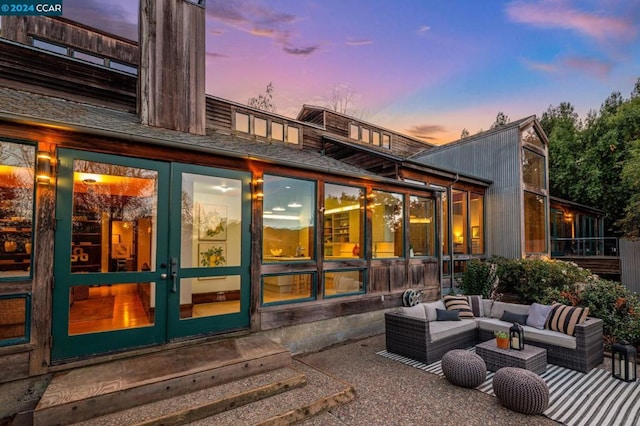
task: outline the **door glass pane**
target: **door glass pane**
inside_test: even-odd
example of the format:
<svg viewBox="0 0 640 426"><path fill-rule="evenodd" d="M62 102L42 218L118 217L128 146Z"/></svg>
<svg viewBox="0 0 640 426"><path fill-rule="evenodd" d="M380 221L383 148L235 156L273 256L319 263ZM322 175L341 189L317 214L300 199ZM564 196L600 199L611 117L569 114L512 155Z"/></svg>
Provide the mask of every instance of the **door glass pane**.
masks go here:
<svg viewBox="0 0 640 426"><path fill-rule="evenodd" d="M157 171L82 160L75 160L74 165L72 245L71 250L71 273L103 272L146 271L155 270L155 240L157 221Z"/></svg>
<svg viewBox="0 0 640 426"><path fill-rule="evenodd" d="M198 318L212 316L236 313L240 312L240 292L241 276L237 275L232 275L228 276L213 276L186 278L180 280L180 319Z"/></svg>
<svg viewBox="0 0 640 426"><path fill-rule="evenodd" d="M34 184L35 146L0 141L0 278L27 277L30 271L32 247L32 223L34 204Z"/></svg>
<svg viewBox="0 0 640 426"><path fill-rule="evenodd" d="M324 215L323 235L324 241L324 257L328 260L342 260L352 258L362 258L364 254L363 246L364 236L364 190L361 188L330 184L325 184Z"/></svg>
<svg viewBox="0 0 640 426"><path fill-rule="evenodd" d="M371 200L369 206L373 212L372 221L372 249L374 258L383 258L402 257L404 252L403 243L403 198L402 194L393 193L382 191L373 191Z"/></svg>
<svg viewBox="0 0 640 426"><path fill-rule="evenodd" d="M206 267L213 268L223 266L239 266L241 262L241 219L242 185L241 180L212 176L183 173L182 178L181 261L180 268Z"/></svg>
<svg viewBox="0 0 640 426"><path fill-rule="evenodd" d="M90 286L74 286L70 288L69 299L70 303L68 316L69 322L68 331L69 335L73 335L131 328L149 326L154 324L155 302L155 283L130 283Z"/></svg>
<svg viewBox="0 0 640 426"><path fill-rule="evenodd" d="M311 181L268 175L264 175L263 220L263 262L301 261L313 259L314 255L315 239L315 213L316 209L315 182Z"/></svg>

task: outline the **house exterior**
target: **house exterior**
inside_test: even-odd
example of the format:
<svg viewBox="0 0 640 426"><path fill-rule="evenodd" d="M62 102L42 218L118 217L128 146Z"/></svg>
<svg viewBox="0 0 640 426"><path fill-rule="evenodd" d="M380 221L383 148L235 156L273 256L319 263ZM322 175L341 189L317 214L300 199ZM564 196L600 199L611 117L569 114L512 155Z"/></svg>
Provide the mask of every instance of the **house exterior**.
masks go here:
<svg viewBox="0 0 640 426"><path fill-rule="evenodd" d="M57 17L2 17L0 45L0 330L0 392L19 382L45 380L48 374L125 357L232 336L258 333L287 346L294 353L320 349L337 342L382 332L384 311L400 306L406 289L422 290L426 300L438 299L469 260L495 254L510 257L550 254L547 139L533 116L439 148L377 125L316 106L304 105L295 120L203 93L204 9L194 2L166 0L142 1L140 45Z"/></svg>

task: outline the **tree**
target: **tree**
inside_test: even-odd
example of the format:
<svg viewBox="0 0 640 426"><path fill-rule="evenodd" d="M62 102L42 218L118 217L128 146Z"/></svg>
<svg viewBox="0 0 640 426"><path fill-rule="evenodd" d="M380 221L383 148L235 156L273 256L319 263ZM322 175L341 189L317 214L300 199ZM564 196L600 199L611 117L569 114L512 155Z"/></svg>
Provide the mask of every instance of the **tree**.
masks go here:
<svg viewBox="0 0 640 426"><path fill-rule="evenodd" d="M506 124L510 122L509 118L506 114L502 112L498 112L498 113L494 122L491 126L492 129Z"/></svg>
<svg viewBox="0 0 640 426"><path fill-rule="evenodd" d="M462 139L468 137L470 133L469 132L466 128L463 128L462 132L461 133L460 139Z"/></svg>
<svg viewBox="0 0 640 426"><path fill-rule="evenodd" d="M252 107L262 110L272 112L276 112L276 106L273 101L273 92L274 90L272 81L266 87L265 92L260 94L256 97L248 98L247 104Z"/></svg>
<svg viewBox="0 0 640 426"><path fill-rule="evenodd" d="M607 235L637 237L640 233L640 184L637 179L640 174L640 112L640 79L638 79L630 98L624 100L619 92L613 92L602 104L598 111L590 110L583 122L578 119L571 104L563 103L555 108L551 107L542 115L541 123L549 139L549 173L551 194L604 210L607 214Z"/></svg>
<svg viewBox="0 0 640 426"><path fill-rule="evenodd" d="M336 112L349 116L362 118L363 113L355 108L355 101L356 95L353 91L350 85L339 85L334 87L330 96L325 102L327 107L328 108Z"/></svg>

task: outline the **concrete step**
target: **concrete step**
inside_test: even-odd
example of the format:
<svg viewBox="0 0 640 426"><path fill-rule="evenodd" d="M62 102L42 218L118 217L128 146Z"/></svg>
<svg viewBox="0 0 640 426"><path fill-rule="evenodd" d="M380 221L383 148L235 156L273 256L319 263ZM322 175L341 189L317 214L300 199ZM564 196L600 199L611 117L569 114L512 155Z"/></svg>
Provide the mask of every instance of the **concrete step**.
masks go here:
<svg viewBox="0 0 640 426"><path fill-rule="evenodd" d="M144 405L79 423L73 426L113 426L130 425L141 426L180 425L184 424L197 425L286 425L309 418L337 405L347 403L355 397L353 386L293 359L291 367L275 370L173 398Z"/></svg>
<svg viewBox="0 0 640 426"><path fill-rule="evenodd" d="M162 400L241 379L291 365L291 354L285 347L261 336L248 336L235 339L230 339L184 347L154 353L56 373L34 411L33 425L40 426L66 425Z"/></svg>

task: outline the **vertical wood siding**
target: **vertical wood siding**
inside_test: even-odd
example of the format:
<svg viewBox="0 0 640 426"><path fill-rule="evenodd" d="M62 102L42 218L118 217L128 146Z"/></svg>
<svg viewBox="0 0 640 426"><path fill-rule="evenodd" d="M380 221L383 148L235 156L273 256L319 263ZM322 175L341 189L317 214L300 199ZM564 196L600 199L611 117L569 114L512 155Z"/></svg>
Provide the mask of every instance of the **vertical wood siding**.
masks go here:
<svg viewBox="0 0 640 426"><path fill-rule="evenodd" d="M633 241L625 239L620 239L619 244L621 267L621 280L623 285L630 290L636 292L640 292L640 241Z"/></svg>

